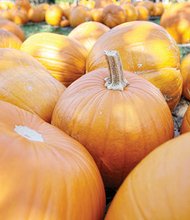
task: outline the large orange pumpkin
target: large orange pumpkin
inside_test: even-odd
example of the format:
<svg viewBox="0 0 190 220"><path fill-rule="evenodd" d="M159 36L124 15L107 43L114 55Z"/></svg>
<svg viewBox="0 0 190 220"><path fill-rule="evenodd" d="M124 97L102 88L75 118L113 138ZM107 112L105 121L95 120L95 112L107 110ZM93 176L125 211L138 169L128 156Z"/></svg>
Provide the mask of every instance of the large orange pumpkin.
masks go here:
<svg viewBox="0 0 190 220"><path fill-rule="evenodd" d="M108 69L98 69L90 73L83 76L70 85L65 91L57 103L52 116L52 124L58 127L77 140L85 146L94 158L98 166L103 178L106 187L118 187L122 182L126 176L135 166L139 161L157 146L173 137L173 120L168 106L159 90L145 79L129 72L122 73L120 65L114 52L110 52L108 56L111 76L109 78L109 73Z"/></svg>
<svg viewBox="0 0 190 220"><path fill-rule="evenodd" d="M69 20L71 27L75 27L87 21L91 21L92 19L91 12L90 14L90 9L84 6L80 5L79 5L77 6L76 6L72 8L69 16Z"/></svg>
<svg viewBox="0 0 190 220"><path fill-rule="evenodd" d="M125 22L126 20L125 12L123 8L114 4L111 4L107 6L103 9L103 13L102 15L103 19L103 23L109 27L112 28L120 24Z"/></svg>
<svg viewBox="0 0 190 220"><path fill-rule="evenodd" d="M70 85L71 83L85 73L85 65L87 53L86 49L78 42L66 36L52 33L38 33L29 37L21 46L21 50L26 52L30 54L34 57L46 67L54 77L60 81L66 86Z"/></svg>
<svg viewBox="0 0 190 220"><path fill-rule="evenodd" d="M0 101L0 165L0 187L1 191L0 208L0 219L4 219L9 220L14 219L25 220L23 219L43 220L47 219L56 220L102 220L105 206L105 194L103 184L98 170L92 158L82 145L58 129L34 115L15 106L5 102Z"/></svg>
<svg viewBox="0 0 190 220"><path fill-rule="evenodd" d="M89 21L81 24L72 30L68 36L79 41L87 50L89 52L99 37L111 29L105 25L98 22L93 21Z"/></svg>
<svg viewBox="0 0 190 220"><path fill-rule="evenodd" d="M25 37L25 35L22 29L17 25L13 22L5 19L0 19L0 28L3 29L7 30L11 32L17 36L22 41L24 41Z"/></svg>
<svg viewBox="0 0 190 220"><path fill-rule="evenodd" d="M190 137L190 133L182 135L172 140L167 142L152 152L140 163L136 167L125 180L115 196L108 210L105 220L127 220L125 219L134 220L140 219L153 220L174 220L172 219L181 220L189 220L190 212L189 206L190 202L190 174L189 170L190 164L190 147L189 143Z"/></svg>
<svg viewBox="0 0 190 220"><path fill-rule="evenodd" d="M151 82L160 89L162 93L165 97L171 109L173 109L176 105L179 102L182 90L182 78L180 72L180 56L179 49L176 43L164 28L152 22L144 21L133 21L117 26L99 38L90 52L87 58L86 70L89 72L98 68L105 67L107 66L103 51L106 50L118 50L121 56L124 69L142 76Z"/></svg>
<svg viewBox="0 0 190 220"><path fill-rule="evenodd" d="M12 48L19 49L21 46L22 42L17 36L10 32L6 30L2 29L0 29L0 48Z"/></svg>
<svg viewBox="0 0 190 220"><path fill-rule="evenodd" d="M45 68L35 59L31 56L25 53L15 49L7 49L0 49L0 99L11 103L16 105L24 109L37 114L46 121L50 121L53 109L59 97L64 90L64 86L60 82L53 78Z"/></svg>
<svg viewBox="0 0 190 220"><path fill-rule="evenodd" d="M184 57L183 58L181 62L181 67L180 65L181 72L183 79L183 94L189 101L190 99L190 54L189 54Z"/></svg>

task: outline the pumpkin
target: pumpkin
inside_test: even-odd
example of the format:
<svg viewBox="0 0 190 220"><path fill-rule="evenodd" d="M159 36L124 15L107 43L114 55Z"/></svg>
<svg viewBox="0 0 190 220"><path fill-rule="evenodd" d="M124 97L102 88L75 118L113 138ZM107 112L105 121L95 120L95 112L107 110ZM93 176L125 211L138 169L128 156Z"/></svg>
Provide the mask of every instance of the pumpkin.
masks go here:
<svg viewBox="0 0 190 220"><path fill-rule="evenodd" d="M69 17L70 26L73 27L75 27L79 25L80 24L84 23L84 22L92 20L91 14L90 13L90 9L84 6L80 5L73 7L71 10Z"/></svg>
<svg viewBox="0 0 190 220"><path fill-rule="evenodd" d="M22 42L17 36L10 32L6 30L0 29L0 48L12 48L19 49L21 46Z"/></svg>
<svg viewBox="0 0 190 220"><path fill-rule="evenodd" d="M154 7L154 2L147 0L145 1L138 1L134 3L136 6L142 6L146 8L147 8L149 15L150 15Z"/></svg>
<svg viewBox="0 0 190 220"><path fill-rule="evenodd" d="M185 113L183 117L181 126L180 131L181 134L188 132L190 132L190 106L188 106Z"/></svg>
<svg viewBox="0 0 190 220"><path fill-rule="evenodd" d="M56 103L61 94L64 90L64 86L50 75L48 71L35 59L31 56L25 53L15 49L1 48L0 51L0 100L6 101L18 106L26 110L38 114L43 120L50 121L53 110Z"/></svg>
<svg viewBox="0 0 190 220"><path fill-rule="evenodd" d="M25 37L25 35L22 29L17 25L13 22L5 19L0 19L0 29L8 30L9 31L16 35L21 41L24 41Z"/></svg>
<svg viewBox="0 0 190 220"><path fill-rule="evenodd" d="M190 202L190 175L189 171L190 161L190 144L189 146L190 133L180 136L163 144L152 152L142 161L134 169L125 180L116 194L108 210L105 220L113 220L117 219L122 220L131 219L145 219L149 220L164 219L189 220L190 212L189 206Z"/></svg>
<svg viewBox="0 0 190 220"><path fill-rule="evenodd" d="M91 10L92 20L98 22L103 23L103 8L95 8Z"/></svg>
<svg viewBox="0 0 190 220"><path fill-rule="evenodd" d="M28 12L28 17L30 21L35 22L41 22L45 20L45 14L46 10L42 8L44 7L42 6L37 6L35 7L31 7Z"/></svg>
<svg viewBox="0 0 190 220"><path fill-rule="evenodd" d="M136 164L157 146L173 137L173 122L170 110L162 95L158 89L146 80L138 76L127 71L123 73L116 51L111 51L107 53L110 72L110 78L108 69L98 69L90 73L83 76L70 85L61 96L54 109L51 123L61 129L84 145L93 157L100 171L104 181L105 186L109 188L117 188L128 174L136 165Z"/></svg>
<svg viewBox="0 0 190 220"><path fill-rule="evenodd" d="M106 7L106 6L114 3L114 0L95 0L95 6L93 7L98 8L102 8Z"/></svg>
<svg viewBox="0 0 190 220"><path fill-rule="evenodd" d="M164 11L164 7L162 2L158 2L154 3L154 4L153 8L151 12L151 16L161 16L162 15Z"/></svg>
<svg viewBox="0 0 190 220"><path fill-rule="evenodd" d="M188 30L190 27L190 3L188 2L184 2L186 3L181 3L175 4L166 10L164 12L162 16L161 15L160 25L164 27L171 35L176 41L177 43L182 44L186 43L190 43L190 33Z"/></svg>
<svg viewBox="0 0 190 220"><path fill-rule="evenodd" d="M103 24L102 24L98 22L93 21L89 21L81 24L75 28L70 32L68 36L79 41L87 50L89 52L99 37L111 29L109 28Z"/></svg>
<svg viewBox="0 0 190 220"><path fill-rule="evenodd" d="M10 9L5 9L7 10L0 10L0 16L5 19L12 20L12 14Z"/></svg>
<svg viewBox="0 0 190 220"><path fill-rule="evenodd" d="M190 62L189 64L190 60L190 54L186 55L186 56L182 58L181 63L181 67L180 65L181 72L183 79L183 93L182 91L183 96L185 96L189 101L190 99Z"/></svg>
<svg viewBox="0 0 190 220"><path fill-rule="evenodd" d="M169 106L172 110L176 106L180 99L182 90L182 77L180 71L180 55L178 46L165 29L155 23L146 21L133 21L117 26L99 38L90 52L87 58L86 65L86 71L89 72L98 68L106 67L107 66L103 51L106 50L116 50L120 53L124 69L142 76L159 88L166 99Z"/></svg>
<svg viewBox="0 0 190 220"><path fill-rule="evenodd" d="M69 20L68 21L65 17L63 20L63 17L60 23L61 28L62 27L66 27L70 25Z"/></svg>
<svg viewBox="0 0 190 220"><path fill-rule="evenodd" d="M23 25L27 23L28 21L28 15L27 11L21 8L19 9L15 8L17 9L11 9L12 19L12 21L18 25Z"/></svg>
<svg viewBox="0 0 190 220"><path fill-rule="evenodd" d="M30 1L28 0L15 0L15 8L18 9L22 9L26 11L27 13L30 8L31 8Z"/></svg>
<svg viewBox="0 0 190 220"><path fill-rule="evenodd" d="M121 7L124 9L125 13L126 20L127 22L132 21L138 20L137 19L138 15L137 11L133 5L128 3L129 4L123 4Z"/></svg>
<svg viewBox="0 0 190 220"><path fill-rule="evenodd" d="M109 27L112 28L120 24L125 22L126 19L125 12L122 7L118 6L114 4L111 4L107 6L103 9L103 23Z"/></svg>
<svg viewBox="0 0 190 220"><path fill-rule="evenodd" d="M103 219L105 204L105 194L103 185L100 174L92 158L82 145L67 135L35 115L21 109L6 102L0 101L0 156L0 186L1 190L0 211L0 219L33 219L38 220L47 219L58 220L62 219L67 220L79 220L77 219L87 220L91 219L95 220L99 220Z"/></svg>
<svg viewBox="0 0 190 220"><path fill-rule="evenodd" d="M149 12L147 8L145 6L137 5L135 8L137 12L137 20L139 20L144 21L142 20L147 21L149 18Z"/></svg>
<svg viewBox="0 0 190 220"><path fill-rule="evenodd" d="M70 85L71 83L85 73L85 65L87 53L86 49L78 42L66 36L53 33L38 33L29 37L21 46L21 50L28 53L34 57L47 68L52 75L66 86Z"/></svg>
<svg viewBox="0 0 190 220"><path fill-rule="evenodd" d="M63 13L62 8L57 5L53 5L49 7L46 11L45 16L45 20L47 24L54 26L59 26L60 23L62 19Z"/></svg>

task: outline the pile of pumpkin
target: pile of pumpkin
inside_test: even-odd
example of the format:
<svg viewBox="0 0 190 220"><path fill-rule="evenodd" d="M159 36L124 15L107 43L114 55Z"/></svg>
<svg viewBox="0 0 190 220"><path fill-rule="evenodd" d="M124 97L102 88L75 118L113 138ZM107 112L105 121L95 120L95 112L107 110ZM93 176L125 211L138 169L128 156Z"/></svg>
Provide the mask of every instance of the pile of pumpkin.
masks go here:
<svg viewBox="0 0 190 220"><path fill-rule="evenodd" d="M174 126L171 112L179 102L182 92L189 100L190 80L190 56L186 57L180 65L179 48L174 40L162 26L146 21L134 21L125 23L111 29L100 23L91 21L80 25L67 36L51 33L39 33L31 36L23 42L4 28L0 30L0 153L0 188L1 192L0 209L0 219L27 219L102 220L105 215L105 220L142 219L179 219L188 220L190 215L190 176L189 172L190 158L190 107L186 112L180 133L187 133L174 138ZM105 188L110 188L118 190L105 214L106 200ZM80 31L80 27L86 25L95 28L90 32Z"/></svg>
<svg viewBox="0 0 190 220"><path fill-rule="evenodd" d="M109 0L85 0L77 1L77 5L75 4L62 3L55 5L48 5L47 3L36 5L38 6L32 6L28 0L16 0L14 5L9 3L5 4L5 2L0 3L0 16L7 19L11 20L17 24L25 24L30 21L33 22L39 22L46 21L46 23L55 26L59 26L63 27L68 26L75 27L82 23L86 21L95 21L103 23L109 27L113 27L120 24L128 21L143 20L148 20L150 16L161 16L164 10L164 7L162 3L154 3L151 1L145 1L133 3L128 2L128 0L121 1Z"/></svg>

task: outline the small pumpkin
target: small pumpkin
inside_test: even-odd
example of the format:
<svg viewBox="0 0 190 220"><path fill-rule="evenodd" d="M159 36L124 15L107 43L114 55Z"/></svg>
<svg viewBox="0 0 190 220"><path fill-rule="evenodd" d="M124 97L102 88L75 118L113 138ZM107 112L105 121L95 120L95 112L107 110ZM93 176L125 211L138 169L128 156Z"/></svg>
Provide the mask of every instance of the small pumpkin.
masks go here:
<svg viewBox="0 0 190 220"><path fill-rule="evenodd" d="M12 19L13 22L18 25L23 25L27 23L28 21L28 12L25 10L21 8L17 9L18 8L14 9L11 9Z"/></svg>
<svg viewBox="0 0 190 220"><path fill-rule="evenodd" d="M47 24L54 26L59 26L60 23L62 19L63 13L63 12L62 8L57 5L53 5L51 6L46 10L45 15L45 20Z"/></svg>
<svg viewBox="0 0 190 220"><path fill-rule="evenodd" d="M159 88L166 99L169 106L172 110L176 106L180 99L182 91L182 77L180 71L180 55L178 46L174 40L164 28L152 22L144 21L132 21L117 26L112 29L99 38L88 55L86 63L86 71L89 72L98 68L106 67L107 65L103 50L116 50L120 53L124 69L142 76Z"/></svg>
<svg viewBox="0 0 190 220"><path fill-rule="evenodd" d="M15 8L18 9L22 9L26 11L27 13L31 7L30 2L29 0L15 0Z"/></svg>
<svg viewBox="0 0 190 220"><path fill-rule="evenodd" d="M70 32L68 36L74 39L75 39L81 43L87 50L89 52L99 37L111 29L105 25L98 22L90 21L81 24L75 28Z"/></svg>
<svg viewBox="0 0 190 220"><path fill-rule="evenodd" d="M0 16L5 19L12 20L12 14L10 9L6 9L4 10L0 10Z"/></svg>
<svg viewBox="0 0 190 220"><path fill-rule="evenodd" d="M158 2L154 3L154 4L153 8L151 12L151 16L161 16L164 12L164 7L162 2Z"/></svg>
<svg viewBox="0 0 190 220"><path fill-rule="evenodd" d="M65 27L70 26L69 19L68 21L65 17L63 20L63 17L60 23L60 24L61 27Z"/></svg>
<svg viewBox="0 0 190 220"><path fill-rule="evenodd" d="M182 134L188 132L190 132L190 106L188 106L188 108L186 110L185 114L184 114L180 130L181 135Z"/></svg>
<svg viewBox="0 0 190 220"><path fill-rule="evenodd" d="M72 8L69 16L69 20L71 27L75 27L87 21L91 21L92 19L91 12L90 14L90 9L86 7L81 5L78 5Z"/></svg>
<svg viewBox="0 0 190 220"><path fill-rule="evenodd" d="M153 151L138 164L125 180L113 199L106 215L105 220L113 220L117 219L122 220L131 219L149 219L147 220L164 219L189 220L190 212L189 206L190 202L190 175L189 171L190 163L190 144L189 146L190 133L187 133L165 143Z"/></svg>
<svg viewBox="0 0 190 220"><path fill-rule="evenodd" d="M98 8L102 8L106 7L106 6L114 3L114 0L95 0L95 6L93 7Z"/></svg>
<svg viewBox="0 0 190 220"><path fill-rule="evenodd" d="M55 78L61 82L66 86L68 86L75 80L85 73L85 65L86 61L87 53L86 49L77 41L66 36L58 34L52 33L38 33L31 36L22 44L21 49L22 51L26 52L36 58L40 63L44 65Z"/></svg>
<svg viewBox="0 0 190 220"><path fill-rule="evenodd" d="M144 6L140 5L137 5L135 8L137 12L137 20L146 21L150 20L149 19L149 13L148 9Z"/></svg>
<svg viewBox="0 0 190 220"><path fill-rule="evenodd" d="M107 6L103 9L103 23L109 27L112 28L120 24L125 22L126 19L125 12L122 7L118 6L114 4L111 4Z"/></svg>
<svg viewBox="0 0 190 220"><path fill-rule="evenodd" d="M33 219L38 220L47 219L58 220L62 219L67 220L78 220L79 218L83 220L99 220L103 219L105 204L105 192L100 174L92 158L82 145L58 129L43 120L37 116L8 103L0 101L0 165L0 186L1 190L0 211L0 219Z"/></svg>
<svg viewBox="0 0 190 220"><path fill-rule="evenodd" d="M51 123L61 129L84 145L94 158L103 178L106 187L115 188L119 187L123 180L142 158L162 143L173 137L173 122L170 110L162 95L158 89L146 80L136 75L126 71L123 73L120 61L115 51L107 52L109 68L101 69L101 68L84 75L70 85L61 96L54 109Z"/></svg>
<svg viewBox="0 0 190 220"><path fill-rule="evenodd" d="M47 70L35 59L31 56L25 53L15 49L1 48L0 51L0 100L6 101L18 106L26 110L39 115L43 119L47 121L51 120L52 111L53 111L55 104L63 91L65 87L59 82L51 76Z"/></svg>
<svg viewBox="0 0 190 220"><path fill-rule="evenodd" d="M180 65L181 72L183 79L183 93L182 91L183 96L185 96L189 101L190 99L190 54L189 54L184 57L183 58L181 62L181 67Z"/></svg>
<svg viewBox="0 0 190 220"><path fill-rule="evenodd" d="M21 46L22 42L17 36L10 32L6 30L0 29L0 48L12 48L19 49Z"/></svg>
<svg viewBox="0 0 190 220"><path fill-rule="evenodd" d="M126 18L126 22L133 21L137 20L138 14L136 9L134 5L133 7L133 5L128 3L127 5L127 3L120 6L124 9Z"/></svg>
<svg viewBox="0 0 190 220"><path fill-rule="evenodd" d="M103 8L95 8L91 10L92 20L98 22L103 23Z"/></svg>
<svg viewBox="0 0 190 220"><path fill-rule="evenodd" d="M45 14L46 10L42 8L44 7L40 6L34 6L36 7L31 7L28 12L28 18L30 21L38 23L44 21L45 19Z"/></svg>
<svg viewBox="0 0 190 220"><path fill-rule="evenodd" d="M0 28L6 30L10 31L11 32L17 36L21 41L24 41L25 39L25 35L22 29L17 25L13 22L6 19L0 19Z"/></svg>

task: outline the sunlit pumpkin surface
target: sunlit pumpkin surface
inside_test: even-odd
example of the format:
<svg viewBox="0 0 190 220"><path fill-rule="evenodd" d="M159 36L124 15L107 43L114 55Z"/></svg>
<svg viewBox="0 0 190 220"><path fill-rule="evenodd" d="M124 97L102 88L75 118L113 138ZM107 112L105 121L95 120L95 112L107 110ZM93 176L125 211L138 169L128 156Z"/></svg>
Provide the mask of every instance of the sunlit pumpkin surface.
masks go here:
<svg viewBox="0 0 190 220"><path fill-rule="evenodd" d="M81 24L75 28L70 32L68 36L79 41L88 51L89 52L99 37L111 29L105 25L98 22L93 21L89 21Z"/></svg>
<svg viewBox="0 0 190 220"><path fill-rule="evenodd" d="M178 43L182 44L186 43L190 43L190 31L187 30L190 28L190 3L188 2L185 2L181 3L172 4L172 6L165 11L161 18L160 23L171 35L176 41Z"/></svg>
<svg viewBox="0 0 190 220"><path fill-rule="evenodd" d="M154 83L161 91L165 97L171 109L173 109L179 101L181 95L182 89L182 79L179 68L180 66L180 56L179 49L176 43L170 35L160 26L151 22L145 21L132 21L118 26L109 31L99 38L90 52L87 58L86 67L86 71L89 72L98 68L106 67L106 60L104 56L104 50L117 50L120 54L124 69L142 76Z"/></svg>
<svg viewBox="0 0 190 220"><path fill-rule="evenodd" d="M50 121L53 109L58 99L65 88L62 84L53 77L50 74L40 63L31 56L25 53L15 49L9 49L0 49L0 99L11 103L16 105L24 109L37 114L46 121Z"/></svg>
<svg viewBox="0 0 190 220"><path fill-rule="evenodd" d="M106 216L104 220L138 220L142 219L151 220L189 220L190 214L189 203L190 205L190 174L189 170L190 164L190 144L189 146L190 132L165 143L161 146L152 152L140 163L137 166L128 176L118 191L113 200Z"/></svg>
<svg viewBox="0 0 190 220"><path fill-rule="evenodd" d="M24 41L25 37L24 33L20 27L13 22L10 21L5 19L0 19L0 28L3 29L7 30L11 32L17 36L22 41Z"/></svg>
<svg viewBox="0 0 190 220"><path fill-rule="evenodd" d="M0 171L0 219L9 220L65 220L102 220L105 206L105 194L103 184L98 170L92 158L82 145L58 129L47 123L38 117L11 104L0 101Z"/></svg>
<svg viewBox="0 0 190 220"><path fill-rule="evenodd" d="M77 140L85 146L94 158L99 168L104 180L106 187L118 187L127 175L135 166L139 161L157 146L173 137L173 120L168 106L159 90L146 80L134 74L126 72L124 76L130 84L122 91L117 91L106 89L104 79L109 76L108 69L98 69L83 76L70 85L61 96L54 109L52 117L52 124L58 127Z"/></svg>
<svg viewBox="0 0 190 220"><path fill-rule="evenodd" d="M0 29L0 48L12 48L19 49L21 46L22 42L17 36L10 32L6 30Z"/></svg>
<svg viewBox="0 0 190 220"><path fill-rule="evenodd" d="M71 83L85 73L85 64L87 53L86 48L77 41L66 36L58 34L50 33L38 33L31 36L23 43L20 50L26 52L34 57L42 64L47 68L52 75L66 86L70 85Z"/></svg>

